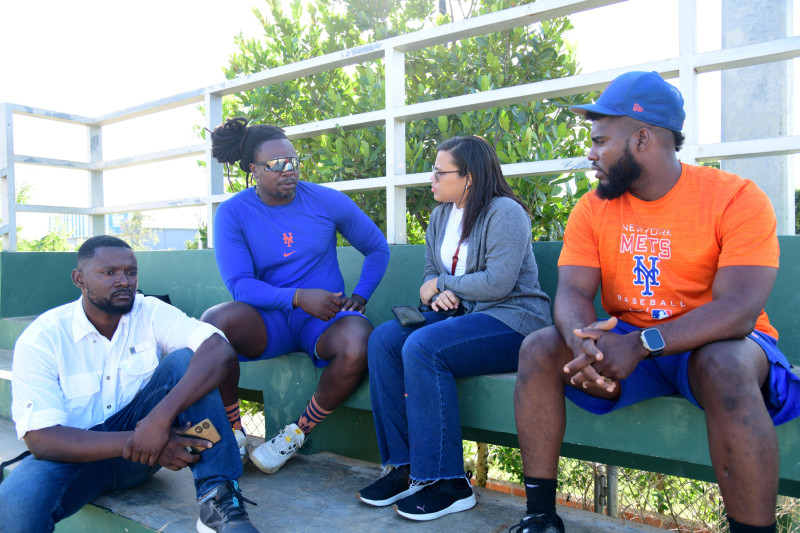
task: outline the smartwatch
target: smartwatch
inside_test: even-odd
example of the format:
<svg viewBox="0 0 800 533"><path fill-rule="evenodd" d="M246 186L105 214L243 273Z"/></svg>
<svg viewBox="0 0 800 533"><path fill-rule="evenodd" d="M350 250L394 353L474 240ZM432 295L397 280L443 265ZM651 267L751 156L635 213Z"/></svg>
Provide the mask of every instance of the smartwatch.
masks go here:
<svg viewBox="0 0 800 533"><path fill-rule="evenodd" d="M641 341L644 347L649 353L648 359L662 355L665 347L665 342L659 330L654 328L649 328L641 331L640 336Z"/></svg>

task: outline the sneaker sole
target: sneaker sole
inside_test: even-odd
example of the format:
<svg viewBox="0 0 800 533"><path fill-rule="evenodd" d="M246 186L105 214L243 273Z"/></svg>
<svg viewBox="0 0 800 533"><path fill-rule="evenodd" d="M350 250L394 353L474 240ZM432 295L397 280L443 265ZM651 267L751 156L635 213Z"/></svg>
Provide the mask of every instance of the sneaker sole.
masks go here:
<svg viewBox="0 0 800 533"><path fill-rule="evenodd" d="M196 529L198 533L215 533L215 531L204 524L200 518L198 518L196 525Z"/></svg>
<svg viewBox="0 0 800 533"><path fill-rule="evenodd" d="M360 495L360 493L356 496L364 503L372 506L381 507L387 506L392 504L399 500L407 497L412 495L417 492L423 488L423 486L418 486L414 487L410 487L409 489L389 498L384 500L373 500L367 499Z"/></svg>
<svg viewBox="0 0 800 533"><path fill-rule="evenodd" d="M285 462L277 466L271 467L264 466L257 458L253 453L250 457L250 461L260 470L265 473L271 474L277 472L281 467L285 465Z"/></svg>
<svg viewBox="0 0 800 533"><path fill-rule="evenodd" d="M475 495L471 494L468 498L461 499L456 501L448 507L439 511L434 513L420 514L407 513L399 510L396 505L394 508L398 514L408 519L416 521L426 521L435 519L446 515L471 509L476 505Z"/></svg>

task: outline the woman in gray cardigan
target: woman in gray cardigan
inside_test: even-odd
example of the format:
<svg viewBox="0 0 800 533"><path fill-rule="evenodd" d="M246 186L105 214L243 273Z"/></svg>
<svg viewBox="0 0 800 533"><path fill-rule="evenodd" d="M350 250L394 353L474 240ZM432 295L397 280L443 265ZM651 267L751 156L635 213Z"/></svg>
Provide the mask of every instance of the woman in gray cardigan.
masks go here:
<svg viewBox="0 0 800 533"><path fill-rule="evenodd" d="M385 475L358 493L362 502L379 507L396 503L397 513L412 520L428 520L474 507L475 497L464 473L456 378L468 376L516 371L520 344L526 335L550 323L549 297L539 287L537 265L532 251L530 218L525 207L506 182L494 149L481 137L468 136L449 139L439 147L433 172L431 189L435 199L441 203L432 213L426 235L426 266L420 291L421 303L431 307L422 326L404 327L394 320L377 327L369 338L368 355L371 402Z"/></svg>

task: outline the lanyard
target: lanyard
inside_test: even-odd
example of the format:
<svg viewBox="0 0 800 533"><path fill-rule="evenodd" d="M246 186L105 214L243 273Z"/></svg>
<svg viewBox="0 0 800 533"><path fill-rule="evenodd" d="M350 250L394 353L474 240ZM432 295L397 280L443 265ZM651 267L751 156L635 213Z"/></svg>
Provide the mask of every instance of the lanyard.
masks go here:
<svg viewBox="0 0 800 533"><path fill-rule="evenodd" d="M461 244L461 242L459 242L454 255L452 259L452 262L451 275L455 275L456 268L458 261L458 256Z"/></svg>

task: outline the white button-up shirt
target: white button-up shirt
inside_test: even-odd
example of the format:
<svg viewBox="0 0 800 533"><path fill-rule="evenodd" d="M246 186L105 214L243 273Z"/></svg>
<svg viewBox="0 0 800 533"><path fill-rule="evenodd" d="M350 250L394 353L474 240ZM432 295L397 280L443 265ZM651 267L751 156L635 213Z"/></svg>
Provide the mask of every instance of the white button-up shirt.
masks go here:
<svg viewBox="0 0 800 533"><path fill-rule="evenodd" d="M111 340L101 335L88 319L82 307L82 298L44 313L27 328L15 343L12 371L12 414L19 440L29 431L58 425L87 429L101 423L130 403L139 390L148 382L163 355L182 348L196 349L214 333L222 334L218 329L187 316L178 309L155 298L137 294L131 312L122 317Z"/></svg>

